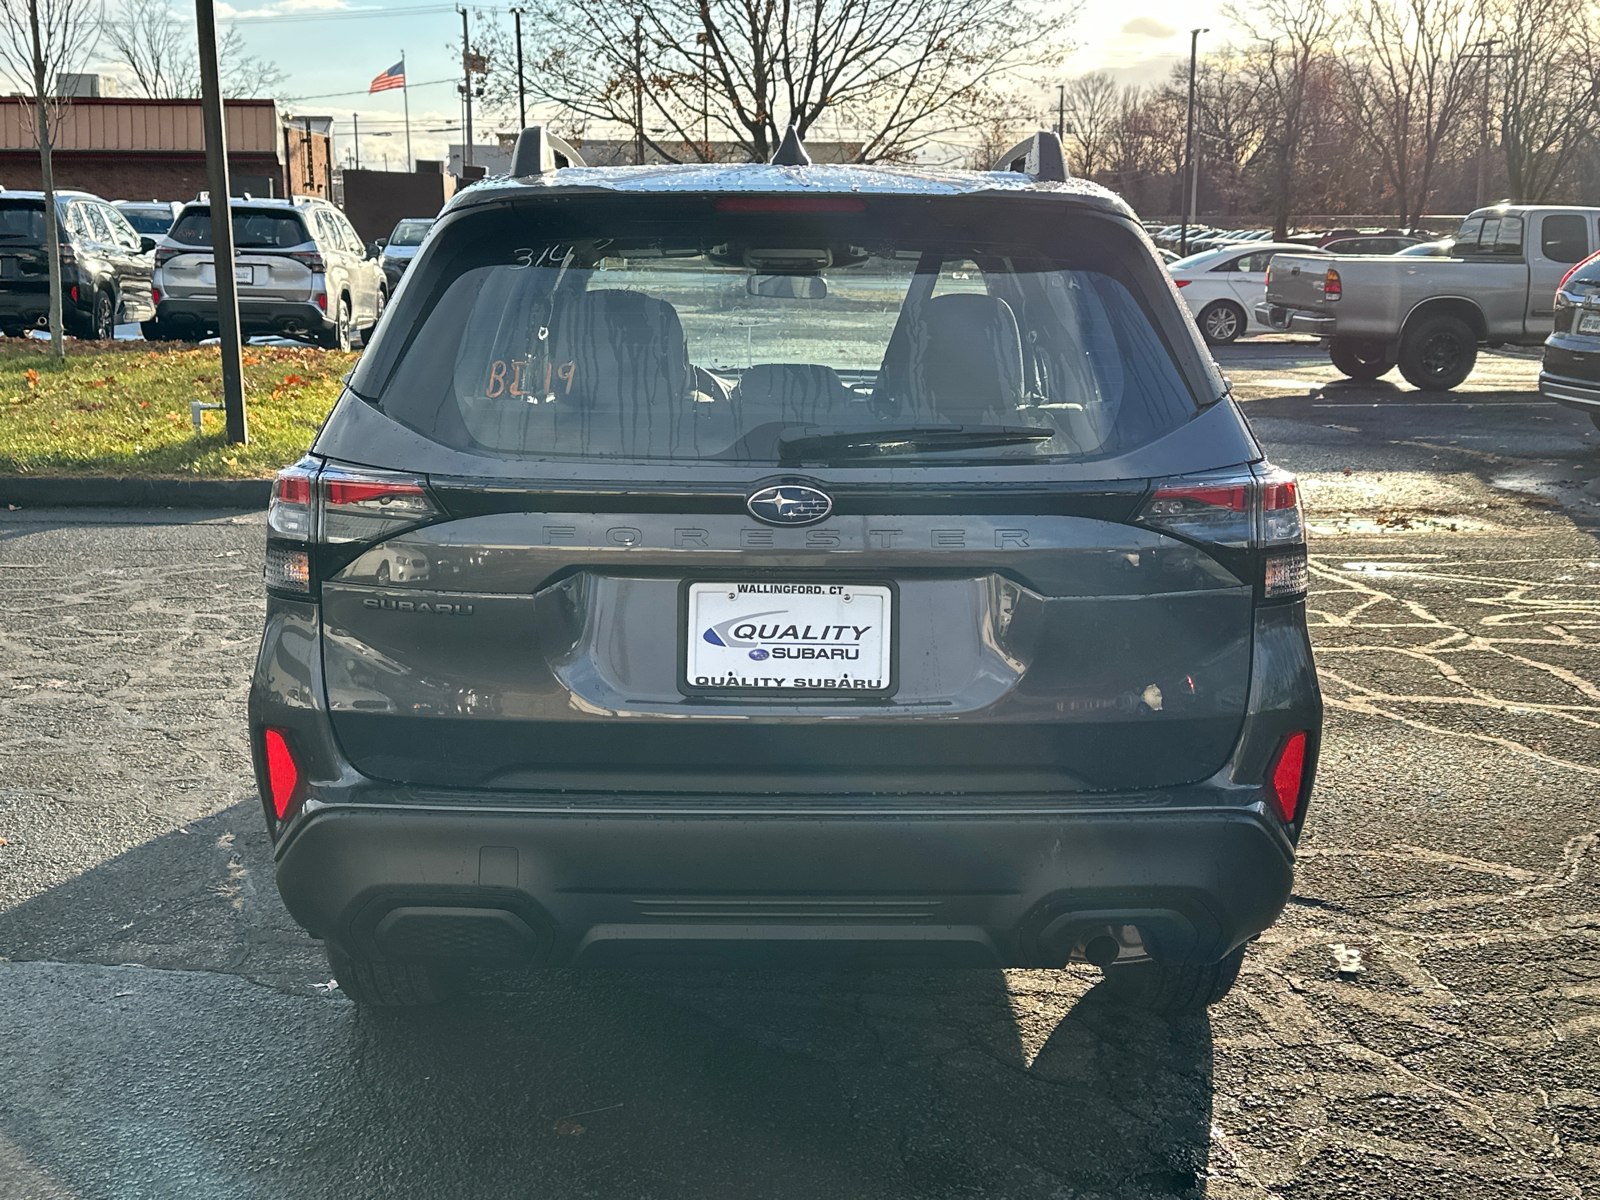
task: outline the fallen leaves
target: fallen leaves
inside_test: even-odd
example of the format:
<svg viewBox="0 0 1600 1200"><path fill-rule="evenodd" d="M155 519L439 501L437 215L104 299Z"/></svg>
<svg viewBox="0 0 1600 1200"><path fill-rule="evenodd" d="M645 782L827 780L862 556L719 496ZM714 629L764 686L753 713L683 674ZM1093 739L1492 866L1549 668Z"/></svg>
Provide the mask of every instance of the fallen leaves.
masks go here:
<svg viewBox="0 0 1600 1200"><path fill-rule="evenodd" d="M36 388L40 378L39 372L36 369L30 368L25 371L26 386L31 390Z"/></svg>

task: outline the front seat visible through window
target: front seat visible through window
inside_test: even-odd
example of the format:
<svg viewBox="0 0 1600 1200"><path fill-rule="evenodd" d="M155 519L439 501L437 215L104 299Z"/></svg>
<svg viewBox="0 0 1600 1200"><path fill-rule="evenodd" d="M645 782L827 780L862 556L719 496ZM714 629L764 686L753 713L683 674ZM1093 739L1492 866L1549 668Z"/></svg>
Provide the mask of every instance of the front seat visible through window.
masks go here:
<svg viewBox="0 0 1600 1200"><path fill-rule="evenodd" d="M950 294L926 300L910 330L910 394L912 413L956 423L1003 423L1014 421L1023 392L1023 361L1020 335L1013 309L1002 299L980 294Z"/></svg>

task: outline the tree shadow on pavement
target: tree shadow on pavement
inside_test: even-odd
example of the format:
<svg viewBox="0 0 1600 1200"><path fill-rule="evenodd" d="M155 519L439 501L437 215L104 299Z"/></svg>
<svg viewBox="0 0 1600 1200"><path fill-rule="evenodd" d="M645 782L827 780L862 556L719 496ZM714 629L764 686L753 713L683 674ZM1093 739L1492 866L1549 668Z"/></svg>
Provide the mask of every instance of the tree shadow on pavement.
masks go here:
<svg viewBox="0 0 1600 1200"><path fill-rule="evenodd" d="M1204 1196L1211 1125L1212 1041L1205 1018L1170 1023L1115 1008L1084 972L973 972L882 974L558 971L475 973L465 999L420 1013L361 1012L330 988L317 946L292 926L277 897L258 810L249 802L150 841L0 913L0 1024L0 1140L34 1180L58 1181L64 1194L521 1200L560 1197L1098 1197Z"/></svg>

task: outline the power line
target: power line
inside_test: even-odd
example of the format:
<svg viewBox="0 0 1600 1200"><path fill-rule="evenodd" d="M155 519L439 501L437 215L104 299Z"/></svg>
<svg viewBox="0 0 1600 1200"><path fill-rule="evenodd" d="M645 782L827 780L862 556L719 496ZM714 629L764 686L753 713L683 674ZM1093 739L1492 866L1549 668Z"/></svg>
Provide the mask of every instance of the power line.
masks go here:
<svg viewBox="0 0 1600 1200"><path fill-rule="evenodd" d="M338 93L283 97L287 101L295 101L316 100L366 95L371 94L368 88ZM455 82L455 76L407 85L408 90L424 87Z"/></svg>

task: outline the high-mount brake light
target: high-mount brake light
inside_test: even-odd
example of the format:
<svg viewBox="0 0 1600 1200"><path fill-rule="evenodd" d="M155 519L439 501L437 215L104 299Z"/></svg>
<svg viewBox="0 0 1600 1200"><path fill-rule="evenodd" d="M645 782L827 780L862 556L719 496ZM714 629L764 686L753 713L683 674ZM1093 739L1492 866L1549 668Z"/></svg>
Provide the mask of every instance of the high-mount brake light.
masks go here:
<svg viewBox="0 0 1600 1200"><path fill-rule="evenodd" d="M1286 824L1292 823L1298 815L1304 775L1307 734L1301 731L1289 735L1282 744L1271 766L1268 777L1268 788L1282 821Z"/></svg>
<svg viewBox="0 0 1600 1200"><path fill-rule="evenodd" d="M284 731L269 726L263 732L263 738L271 802L278 820L284 820L298 809L303 799L301 792L302 776L289 745Z"/></svg>
<svg viewBox="0 0 1600 1200"><path fill-rule="evenodd" d="M1331 267L1327 269L1324 281L1324 299L1332 301L1340 299L1342 292L1342 281L1337 270Z"/></svg>
<svg viewBox="0 0 1600 1200"><path fill-rule="evenodd" d="M715 205L718 212L734 213L844 212L863 212L867 206L862 198L853 196L724 196L718 198Z"/></svg>

